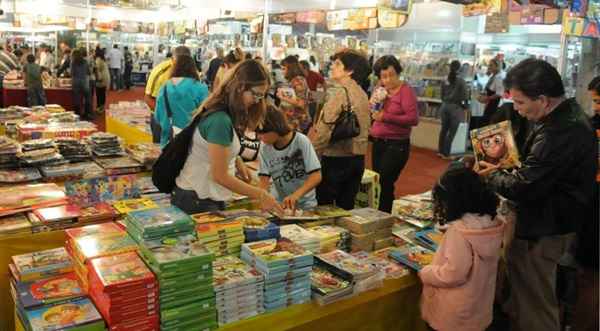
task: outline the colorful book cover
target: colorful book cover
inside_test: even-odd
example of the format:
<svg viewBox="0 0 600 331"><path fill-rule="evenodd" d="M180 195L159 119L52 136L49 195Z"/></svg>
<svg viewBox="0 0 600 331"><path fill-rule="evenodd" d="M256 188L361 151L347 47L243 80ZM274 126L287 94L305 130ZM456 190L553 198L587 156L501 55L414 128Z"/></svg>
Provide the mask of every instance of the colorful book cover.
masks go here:
<svg viewBox="0 0 600 331"><path fill-rule="evenodd" d="M80 222L84 222L89 221L103 219L111 219L116 218L117 214L113 207L108 203L104 202L100 202L90 206L81 208L81 215L79 219Z"/></svg>
<svg viewBox="0 0 600 331"><path fill-rule="evenodd" d="M345 290L351 286L351 283L333 274L326 269L316 266L314 266L311 275L312 289L318 293L324 295L340 292Z"/></svg>
<svg viewBox="0 0 600 331"><path fill-rule="evenodd" d="M103 288L112 288L125 287L134 283L149 283L154 281L154 274L148 268L135 252L130 252L121 254L93 259L91 262L91 266L100 281Z"/></svg>
<svg viewBox="0 0 600 331"><path fill-rule="evenodd" d="M225 220L225 218L219 215L210 212L206 212L204 213L200 213L191 215L192 218L196 224L203 224L220 222Z"/></svg>
<svg viewBox="0 0 600 331"><path fill-rule="evenodd" d="M280 227L280 232L282 237L290 240L298 244L319 242L319 237L315 234L295 224L285 225Z"/></svg>
<svg viewBox="0 0 600 331"><path fill-rule="evenodd" d="M65 182L65 188L66 192L71 202L82 207L86 207L94 205L100 202L116 201L118 200L139 198L140 194L139 187L135 184L136 180L136 175L125 175L123 176L112 176L87 179Z"/></svg>
<svg viewBox="0 0 600 331"><path fill-rule="evenodd" d="M28 283L17 282L15 288L17 292L18 299L22 305L26 309L47 304L70 299L80 297L86 294L82 288L75 273L72 272L67 274L40 280Z"/></svg>
<svg viewBox="0 0 600 331"><path fill-rule="evenodd" d="M267 265L280 261L286 261L309 256L312 258L311 254L307 252L304 248L285 238L277 240L271 239L249 243L242 245L242 249L247 251L258 259L263 261Z"/></svg>
<svg viewBox="0 0 600 331"><path fill-rule="evenodd" d="M45 306L35 310L25 311L26 316L32 331L46 331L63 330L85 325L95 322L99 322L103 324L101 316L89 298L83 298L78 300L54 306Z"/></svg>
<svg viewBox="0 0 600 331"><path fill-rule="evenodd" d="M186 262L193 263L196 261L199 263L203 262L210 263L214 258L212 253L192 235L187 235L174 238L170 238L157 241L147 241L141 244L144 253L147 253L153 262L158 264L160 267L179 262L181 264Z"/></svg>
<svg viewBox="0 0 600 331"><path fill-rule="evenodd" d="M67 237L71 240L86 236L99 234L120 233L125 234L124 230L114 222L108 222L106 223L91 225L69 229L65 230Z"/></svg>
<svg viewBox="0 0 600 331"><path fill-rule="evenodd" d="M240 259L232 256L217 258L213 263L213 284L216 291L237 287L262 281L263 278L261 273L254 268L248 265Z"/></svg>
<svg viewBox="0 0 600 331"><path fill-rule="evenodd" d="M119 254L120 253L136 251L138 247L134 240L126 233L110 233L108 234L96 234L78 238L75 241L76 250L76 255L79 260L84 262L97 257Z"/></svg>
<svg viewBox="0 0 600 331"><path fill-rule="evenodd" d="M377 269L369 263L366 263L357 259L351 255L343 251L339 250L335 250L328 253L317 255L316 257L323 262L350 274L355 278L361 279L369 276L377 272Z"/></svg>
<svg viewBox="0 0 600 331"><path fill-rule="evenodd" d="M159 208L132 212L128 214L130 220L142 229L157 229L165 227L192 226L194 224L192 220L185 212L174 206L163 208Z"/></svg>
<svg viewBox="0 0 600 331"><path fill-rule="evenodd" d="M34 184L14 186L0 188L0 216L14 214L17 212L29 210L35 207L41 207L65 203L64 202L66 198L64 191L54 183L50 183L46 184Z"/></svg>
<svg viewBox="0 0 600 331"><path fill-rule="evenodd" d="M429 230L424 230L416 233L415 236L416 240L422 245L434 251L436 251L441 243L443 238L443 233L440 232L434 229L427 229Z"/></svg>
<svg viewBox="0 0 600 331"><path fill-rule="evenodd" d="M22 214L18 214L0 218L0 234L8 234L24 232L31 232L31 224L29 220L26 215L21 213Z"/></svg>
<svg viewBox="0 0 600 331"><path fill-rule="evenodd" d="M138 167L142 167L142 165L128 156L122 156L124 157L110 158L99 158L95 160L102 168L107 169L129 168Z"/></svg>
<svg viewBox="0 0 600 331"><path fill-rule="evenodd" d="M417 271L421 270L425 266L431 264L435 253L432 251L423 247L416 245L411 245L409 244L397 249L390 250L390 257L399 262Z"/></svg>
<svg viewBox="0 0 600 331"><path fill-rule="evenodd" d="M394 209L395 213L401 216L419 219L420 220L432 220L434 216L433 213L433 205L431 201L412 199L402 198L394 201Z"/></svg>
<svg viewBox="0 0 600 331"><path fill-rule="evenodd" d="M266 229L271 222L269 222L266 218L254 216L241 216L236 218L235 219L235 220L242 223L244 228L247 229Z"/></svg>
<svg viewBox="0 0 600 331"><path fill-rule="evenodd" d="M151 209L159 207L151 200L144 198L134 199L120 200L113 203L113 207L121 214L125 214L133 211Z"/></svg>
<svg viewBox="0 0 600 331"><path fill-rule="evenodd" d="M509 121L505 121L473 130L470 133L475 156L477 162L484 161L504 169L508 169L521 166L519 159L519 154L514 139L511 125Z"/></svg>
<svg viewBox="0 0 600 331"><path fill-rule="evenodd" d="M314 212L321 218L334 218L351 216L350 212L338 207L332 206L319 206L314 209Z"/></svg>
<svg viewBox="0 0 600 331"><path fill-rule="evenodd" d="M0 170L0 182L3 183L10 183L10 184L26 182L38 180L42 178L41 174L37 168L22 168L24 169L10 170Z"/></svg>
<svg viewBox="0 0 600 331"><path fill-rule="evenodd" d="M63 247L53 249L18 255L12 257L12 260L18 272L22 277L31 274L47 272L60 269L71 268L72 270L72 262L64 247Z"/></svg>
<svg viewBox="0 0 600 331"><path fill-rule="evenodd" d="M362 217L362 218L370 221L379 223L382 222L392 222L387 224L391 225L395 219L394 216L388 213L371 208L366 208L355 209L350 211L352 215Z"/></svg>
<svg viewBox="0 0 600 331"><path fill-rule="evenodd" d="M389 254L392 248L388 247L371 253L368 253L363 251L352 253L354 257L361 261L372 264L376 268L384 272L385 274L385 278L393 279L400 278L408 274L408 269L397 262L394 261L389 258Z"/></svg>
<svg viewBox="0 0 600 331"><path fill-rule="evenodd" d="M218 223L204 223L196 225L196 230L198 234L198 237L211 237L217 235L232 233L243 232L243 223L238 220L235 220Z"/></svg>
<svg viewBox="0 0 600 331"><path fill-rule="evenodd" d="M66 220L75 219L80 216L80 208L76 205L62 205L62 206L43 208L35 210L34 213L44 222L54 222Z"/></svg>

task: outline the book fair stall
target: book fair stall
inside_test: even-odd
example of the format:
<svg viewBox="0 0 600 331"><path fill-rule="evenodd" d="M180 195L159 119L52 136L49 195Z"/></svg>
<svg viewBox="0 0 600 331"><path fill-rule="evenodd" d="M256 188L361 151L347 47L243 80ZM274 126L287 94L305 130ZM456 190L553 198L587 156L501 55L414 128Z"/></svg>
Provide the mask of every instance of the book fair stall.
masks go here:
<svg viewBox="0 0 600 331"><path fill-rule="evenodd" d="M153 115L142 94L134 101L108 102L101 123L82 120L73 110L71 78L51 71L42 75L47 105L27 107L27 90L17 64L3 74L0 115L0 296L0 330L36 331L207 330L427 330L418 306L422 286L416 272L431 263L444 233L435 225L432 191L395 197L391 213L379 211L380 174L365 168L353 210L327 205L277 216L260 210L258 201L236 194L223 211L187 214L171 204L171 194L161 193L152 180L152 166L162 153L159 144L153 144L149 121ZM491 59L501 57L509 66L531 56L547 60L569 74L573 87L579 83L580 62L590 42L597 43L600 2L589 0L589 10L553 5L520 5L511 0L483 1L468 5L445 2L391 1L364 1L367 5L355 6L353 1L311 1L304 5L275 0L269 9L260 1L202 3L207 17L198 17L199 5L193 1L95 1L73 5L62 4L42 17L28 17L15 4L12 22L0 22L0 32L5 24L25 24L34 29L42 24L66 26L69 32L48 40L58 52L62 41L89 48L127 45L136 55L134 83L143 86L152 67L166 56L168 46L190 45L200 71L218 46L228 51L237 46L268 63L294 54L305 60L313 56L323 73L330 56L342 48L353 48L375 58L391 53L399 58L403 67L402 79L413 87L418 99L419 125L412 131L411 144L435 150L440 129L441 85L446 81L451 60L458 59L464 64L461 70L469 86L473 107L484 83L477 77ZM481 141L493 135L504 135L508 153L499 160L507 165L519 163L509 122L469 132L470 109L466 113L452 144L452 154L465 154L470 143L478 160L487 160ZM258 185L258 161L245 163L252 171L252 185ZM5 38L5 44L12 46L16 39Z"/></svg>

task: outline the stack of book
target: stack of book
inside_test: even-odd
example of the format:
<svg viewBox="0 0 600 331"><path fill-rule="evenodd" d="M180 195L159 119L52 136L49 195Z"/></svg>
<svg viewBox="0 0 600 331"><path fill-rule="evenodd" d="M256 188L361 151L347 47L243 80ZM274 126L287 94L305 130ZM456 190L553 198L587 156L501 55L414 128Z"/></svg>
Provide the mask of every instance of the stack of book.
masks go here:
<svg viewBox="0 0 600 331"><path fill-rule="evenodd" d="M121 145L121 139L117 136L113 134L104 132L98 132L91 135L87 138L93 154L100 157L121 156L125 155L125 154Z"/></svg>
<svg viewBox="0 0 600 331"><path fill-rule="evenodd" d="M295 304L305 303L310 300L311 292L311 280L310 276L313 263L313 255L305 250L300 246L287 239L270 239L242 245L241 259L257 269L264 275L265 282L264 297L264 306L266 311L271 311L286 307Z"/></svg>
<svg viewBox="0 0 600 331"><path fill-rule="evenodd" d="M10 184L14 185L15 184L36 181L42 178L41 174L37 168L21 168L19 169L12 169L0 170L0 184Z"/></svg>
<svg viewBox="0 0 600 331"><path fill-rule="evenodd" d="M413 245L417 244L416 237L416 233L419 232L419 228L409 223L403 221L399 221L392 227L392 232L395 238L395 246L401 247L407 244L413 244Z"/></svg>
<svg viewBox="0 0 600 331"><path fill-rule="evenodd" d="M17 155L22 163L31 166L39 166L64 163L64 159L55 146L52 139L33 139L21 143L21 152Z"/></svg>
<svg viewBox="0 0 600 331"><path fill-rule="evenodd" d="M353 292L354 294L382 286L384 274L374 266L372 264L364 262L345 252L340 250L335 250L328 253L316 255L316 265L328 270L330 272L353 284Z"/></svg>
<svg viewBox="0 0 600 331"><path fill-rule="evenodd" d="M49 207L37 209L27 215L34 226L43 226L51 231L69 228L71 227L78 226L77 221L81 214L81 209L76 205L61 205L63 206ZM34 232L40 232L39 230Z"/></svg>
<svg viewBox="0 0 600 331"><path fill-rule="evenodd" d="M139 243L146 241L161 240L166 237L185 235L195 235L195 224L191 217L175 206L166 207L129 212L125 219L126 228L131 237Z"/></svg>
<svg viewBox="0 0 600 331"><path fill-rule="evenodd" d="M213 263L213 283L216 294L217 309L218 321L220 326L232 322L258 315L264 312L264 300L263 296L264 286L264 280L262 274L254 268L248 265L238 258L233 256L228 256L216 259Z"/></svg>
<svg viewBox="0 0 600 331"><path fill-rule="evenodd" d="M114 221L117 216L116 212L109 203L103 202L98 202L98 203L85 207L80 208L81 214L78 220L78 223L83 224L89 224L105 222L110 221Z"/></svg>
<svg viewBox="0 0 600 331"><path fill-rule="evenodd" d="M196 230L199 241L203 243L210 251L214 253L216 257L229 256L239 256L241 250L241 246L245 241L243 223L237 220L206 223L200 223L196 219Z"/></svg>
<svg viewBox="0 0 600 331"><path fill-rule="evenodd" d="M392 214L399 217L403 221L410 223L420 228L428 228L433 222L434 215L433 210L433 205L431 196L431 192L426 192L418 195L410 195L401 197L400 199L394 200L392 208Z"/></svg>
<svg viewBox="0 0 600 331"><path fill-rule="evenodd" d="M29 220L24 213L17 214L0 218L0 236L16 235L21 234L32 233L32 226Z"/></svg>
<svg viewBox="0 0 600 331"><path fill-rule="evenodd" d="M0 216L10 215L39 208L62 205L67 202L66 196L63 190L54 183L38 184L18 185L0 188Z"/></svg>
<svg viewBox="0 0 600 331"><path fill-rule="evenodd" d="M19 163L17 155L20 151L20 147L19 143L12 139L5 136L0 136L0 168L14 168L18 167Z"/></svg>
<svg viewBox="0 0 600 331"><path fill-rule="evenodd" d="M140 252L141 256L157 277L159 284L160 322L161 330L215 329L217 325L216 320L215 296L213 287L212 266L214 255L203 246L193 234L160 240L140 242Z"/></svg>
<svg viewBox="0 0 600 331"><path fill-rule="evenodd" d="M71 162L75 162L86 161L91 160L91 152L84 140L68 137L61 137L54 140L60 154L67 160Z"/></svg>
<svg viewBox="0 0 600 331"><path fill-rule="evenodd" d="M281 226L280 231L282 238L286 238L301 246L306 250L314 254L318 254L320 251L320 241L319 237L315 234L295 224L289 224Z"/></svg>
<svg viewBox="0 0 600 331"><path fill-rule="evenodd" d="M107 175L116 175L133 174L138 173L144 170L144 168L141 164L127 156L120 156L118 157L113 157L97 158L96 162L103 168Z"/></svg>
<svg viewBox="0 0 600 331"><path fill-rule="evenodd" d="M326 225L322 225L309 228L307 230L312 233L318 237L320 241L319 248L319 253L326 253L338 249L348 251L350 250L351 236L349 231L343 228L338 226Z"/></svg>
<svg viewBox="0 0 600 331"><path fill-rule="evenodd" d="M402 247L397 248L390 251L389 256L396 261L416 271L420 271L424 266L431 264L435 253L427 248L422 247L418 245L407 244Z"/></svg>
<svg viewBox="0 0 600 331"><path fill-rule="evenodd" d="M372 265L376 268L384 273L386 279L397 279L409 274L409 269L389 257L390 252L394 248L388 247L377 251L371 252L367 252L363 251L355 252L350 254L359 260Z"/></svg>
<svg viewBox="0 0 600 331"><path fill-rule="evenodd" d="M138 199L130 199L120 200L113 203L113 207L119 214L123 215L134 211L152 209L159 208L152 200L145 198L140 198Z"/></svg>
<svg viewBox="0 0 600 331"><path fill-rule="evenodd" d="M28 282L72 272L73 270L73 263L64 247L52 249L19 255L12 256L12 264L8 265L14 279L20 282Z"/></svg>
<svg viewBox="0 0 600 331"><path fill-rule="evenodd" d="M415 239L418 244L433 251L437 251L438 248L442 241L443 237L443 233L435 229L428 229L420 231L415 233Z"/></svg>
<svg viewBox="0 0 600 331"><path fill-rule="evenodd" d="M312 270L311 277L312 297L321 305L328 304L350 296L353 292L353 288L351 282L340 277L329 271L328 269L321 266L315 265Z"/></svg>
<svg viewBox="0 0 600 331"><path fill-rule="evenodd" d="M365 251L369 252L394 245L392 229L396 219L390 214L369 208L363 208L357 209L351 211L352 217L344 217L337 220L338 225L347 229L351 232L351 251Z"/></svg>
<svg viewBox="0 0 600 331"><path fill-rule="evenodd" d="M246 242L251 242L269 239L276 239L280 238L280 227L263 217L255 216L242 216L235 219L242 222L244 227L244 234Z"/></svg>
<svg viewBox="0 0 600 331"><path fill-rule="evenodd" d="M158 293L158 286L154 275L134 251L121 254L93 259L89 265L90 285L89 294L107 323L109 330L126 330L130 331L149 330L158 330L159 324L158 305L157 301Z"/></svg>
<svg viewBox="0 0 600 331"><path fill-rule="evenodd" d="M90 284L90 280L88 272L88 265L91 260L99 257L108 256L129 252L136 251L138 248L135 242L123 231L118 232L98 233L80 237L74 239L71 252L75 263L75 271L79 276L83 286L87 289Z"/></svg>
<svg viewBox="0 0 600 331"><path fill-rule="evenodd" d="M161 153L161 150L159 144L147 143L137 143L139 144L127 145L126 150L133 159L142 164L147 165L151 165L157 160Z"/></svg>
<svg viewBox="0 0 600 331"><path fill-rule="evenodd" d="M73 163L62 165L44 166L40 168L43 175L47 181L63 181L74 180L84 178L89 178L105 176L105 171L96 162L87 162Z"/></svg>
<svg viewBox="0 0 600 331"><path fill-rule="evenodd" d="M124 230L114 222L106 222L108 223L96 224L73 228L65 230L66 238L67 236L65 247L70 256L73 257L76 246L76 239L92 235L107 235L115 233L118 234L123 234Z"/></svg>
<svg viewBox="0 0 600 331"><path fill-rule="evenodd" d="M150 176L137 176L136 185L139 187L142 198L146 198L152 200L157 206L162 207L166 207L170 205L170 194L162 193L159 192L158 188L154 185Z"/></svg>

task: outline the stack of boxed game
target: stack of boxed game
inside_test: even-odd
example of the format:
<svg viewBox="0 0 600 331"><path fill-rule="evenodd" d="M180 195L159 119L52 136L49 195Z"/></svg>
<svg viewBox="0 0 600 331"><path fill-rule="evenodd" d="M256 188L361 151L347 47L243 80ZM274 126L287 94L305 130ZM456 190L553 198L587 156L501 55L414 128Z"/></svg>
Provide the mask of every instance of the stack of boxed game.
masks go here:
<svg viewBox="0 0 600 331"><path fill-rule="evenodd" d="M21 169L7 170L0 170L0 184L16 184L29 182L36 181L42 178L41 174L37 168L19 168Z"/></svg>
<svg viewBox="0 0 600 331"><path fill-rule="evenodd" d="M203 243L206 247L218 257L230 255L238 257L241 251L241 246L245 240L242 222L238 220L207 223L202 223L196 218L196 230L199 241Z"/></svg>
<svg viewBox="0 0 600 331"><path fill-rule="evenodd" d="M103 168L107 175L115 175L132 174L141 172L144 168L141 164L127 156L122 156L118 157L97 158L96 162Z"/></svg>
<svg viewBox="0 0 600 331"><path fill-rule="evenodd" d="M52 139L33 139L21 143L21 153L18 154L19 159L25 164L31 166L40 166L64 162L62 155L58 151Z"/></svg>
<svg viewBox="0 0 600 331"><path fill-rule="evenodd" d="M75 162L86 161L91 159L91 153L86 143L82 140L74 138L66 137L61 137L54 140L57 147L61 155L67 160L71 162Z"/></svg>
<svg viewBox="0 0 600 331"><path fill-rule="evenodd" d="M75 264L75 271L81 279L83 287L87 289L90 281L87 267L92 259L105 256L109 256L126 252L136 251L138 248L135 242L129 237L125 231L115 231L106 233L102 232L75 238L73 240L70 251L73 257Z"/></svg>
<svg viewBox="0 0 600 331"><path fill-rule="evenodd" d="M146 241L161 240L165 237L179 236L184 235L195 235L195 225L190 216L175 206L135 211L128 213L125 221L127 232L139 243Z"/></svg>
<svg viewBox="0 0 600 331"><path fill-rule="evenodd" d="M82 289L76 275L72 271L71 261L64 248L48 250L16 256L12 258L13 264L8 265L11 271L10 286L11 294L14 301L19 324L26 330L61 330L96 331L105 330L103 321L95 306L86 295L86 291Z"/></svg>
<svg viewBox="0 0 600 331"><path fill-rule="evenodd" d="M324 253L339 249L349 252L351 236L349 231L343 228L338 226L328 225L319 225L306 229L318 237L320 241L319 246L319 253Z"/></svg>
<svg viewBox="0 0 600 331"><path fill-rule="evenodd" d="M20 144L14 140L9 138L5 136L0 136L0 168L15 168L19 166L19 161L17 155L20 151Z"/></svg>
<svg viewBox="0 0 600 331"><path fill-rule="evenodd" d="M123 156L124 152L121 143L121 139L117 136L113 134L104 132L98 132L91 135L87 138L90 146L94 155L102 157L117 156Z"/></svg>
<svg viewBox="0 0 600 331"><path fill-rule="evenodd" d="M337 220L338 225L347 229L351 232L351 251L365 251L369 252L383 248L388 247L393 245L393 241L392 228L395 222L395 218L390 214L369 208L354 209L351 212L353 216L349 217L344 217Z"/></svg>
<svg viewBox="0 0 600 331"><path fill-rule="evenodd" d="M231 256L216 259L213 263L213 283L216 294L217 309L218 321L220 326L232 322L258 315L264 312L264 301L263 297L264 285L264 280L262 274L254 268L249 266L237 257Z"/></svg>
<svg viewBox="0 0 600 331"><path fill-rule="evenodd" d="M305 250L300 246L287 239L271 239L267 240L249 243L242 245L241 259L252 266L256 267L264 276L265 281L264 300L264 306L266 311L270 311L296 304L304 303L310 300L311 292L311 271L313 263L313 255Z"/></svg>
<svg viewBox="0 0 600 331"><path fill-rule="evenodd" d="M93 259L89 265L89 275L90 281L89 294L107 323L109 330L125 330L132 331L159 330L159 306L157 302L158 294L158 285L154 275L135 252L129 252L111 256L107 256Z"/></svg>
<svg viewBox="0 0 600 331"><path fill-rule="evenodd" d="M21 213L12 215L0 218L0 237L5 236L23 234L30 233L32 232L31 228L32 226L29 220L25 214Z"/></svg>
<svg viewBox="0 0 600 331"><path fill-rule="evenodd" d="M385 275L382 271L378 270L374 265L364 262L345 252L340 250L335 250L328 253L315 255L316 265L325 269L337 276L353 284L353 292L354 294L382 286Z"/></svg>
<svg viewBox="0 0 600 331"><path fill-rule="evenodd" d="M301 246L306 250L316 254L320 253L320 241L319 237L315 234L295 224L290 224L281 226L280 231L282 238L286 238Z"/></svg>
<svg viewBox="0 0 600 331"><path fill-rule="evenodd" d="M257 216L240 216L242 217L235 218L243 223L244 234L246 242L251 242L269 239L276 239L280 238L280 227L263 217Z"/></svg>
<svg viewBox="0 0 600 331"><path fill-rule="evenodd" d="M163 239L140 242L140 253L142 257L157 277L159 284L160 322L161 330L167 331L172 330L183 330L196 329L200 330L213 329L217 326L216 319L215 296L213 287L212 266L214 255L191 234Z"/></svg>

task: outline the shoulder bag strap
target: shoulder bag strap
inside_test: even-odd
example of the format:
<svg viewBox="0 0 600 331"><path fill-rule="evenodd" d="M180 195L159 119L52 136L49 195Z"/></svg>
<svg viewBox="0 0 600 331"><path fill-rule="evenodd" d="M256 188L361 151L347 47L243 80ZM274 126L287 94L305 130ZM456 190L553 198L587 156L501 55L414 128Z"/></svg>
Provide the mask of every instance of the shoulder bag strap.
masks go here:
<svg viewBox="0 0 600 331"><path fill-rule="evenodd" d="M172 139L173 135L173 114L169 102L167 88L168 90L168 84L165 84L164 90L163 91L163 95L165 102L166 114L167 112L168 120L170 125L169 129L170 133L170 139Z"/></svg>
<svg viewBox="0 0 600 331"><path fill-rule="evenodd" d="M345 111L348 111L352 112L352 108L349 96L349 94L346 87L343 87L346 97L347 102L346 105L342 105L342 110L340 113L340 114ZM333 125L337 123L337 118L335 121L331 122L325 122L324 117L324 113L320 113L323 118L323 123L329 125Z"/></svg>

